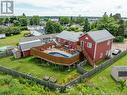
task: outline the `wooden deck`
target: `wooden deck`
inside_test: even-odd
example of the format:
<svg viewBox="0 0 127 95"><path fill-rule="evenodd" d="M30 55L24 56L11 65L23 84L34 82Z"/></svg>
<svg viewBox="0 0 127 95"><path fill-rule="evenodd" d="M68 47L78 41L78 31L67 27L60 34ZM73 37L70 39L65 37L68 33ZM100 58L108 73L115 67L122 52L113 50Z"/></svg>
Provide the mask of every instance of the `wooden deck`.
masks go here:
<svg viewBox="0 0 127 95"><path fill-rule="evenodd" d="M31 55L33 55L34 56L42 59L52 63L55 64L64 65L65 66L69 66L79 61L80 61L81 57L80 54L78 54L75 56L68 58L53 56L48 54L44 52L43 51L42 47L45 48L50 46L49 44L48 46L44 46L40 47L31 48Z"/></svg>

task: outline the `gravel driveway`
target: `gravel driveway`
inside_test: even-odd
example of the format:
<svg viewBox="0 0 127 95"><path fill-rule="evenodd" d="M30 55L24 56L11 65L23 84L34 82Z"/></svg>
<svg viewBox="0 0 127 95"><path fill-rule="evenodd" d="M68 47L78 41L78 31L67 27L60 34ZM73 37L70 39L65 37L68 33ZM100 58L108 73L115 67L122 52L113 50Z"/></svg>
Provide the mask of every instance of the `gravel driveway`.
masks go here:
<svg viewBox="0 0 127 95"><path fill-rule="evenodd" d="M117 49L119 49L123 51L127 49L127 38L124 43L113 43L112 48L112 50Z"/></svg>

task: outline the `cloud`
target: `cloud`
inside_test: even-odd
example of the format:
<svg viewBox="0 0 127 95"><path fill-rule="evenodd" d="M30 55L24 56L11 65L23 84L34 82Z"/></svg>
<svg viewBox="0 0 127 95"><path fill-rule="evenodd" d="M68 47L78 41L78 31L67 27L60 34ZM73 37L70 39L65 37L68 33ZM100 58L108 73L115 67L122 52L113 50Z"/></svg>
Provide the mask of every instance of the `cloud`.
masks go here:
<svg viewBox="0 0 127 95"><path fill-rule="evenodd" d="M127 5L127 0L15 0L15 14L18 15L19 15L24 12L29 15L60 15L74 15L93 16L102 16L104 12L116 14L114 13L120 13L124 16L127 16L127 8L126 3Z"/></svg>

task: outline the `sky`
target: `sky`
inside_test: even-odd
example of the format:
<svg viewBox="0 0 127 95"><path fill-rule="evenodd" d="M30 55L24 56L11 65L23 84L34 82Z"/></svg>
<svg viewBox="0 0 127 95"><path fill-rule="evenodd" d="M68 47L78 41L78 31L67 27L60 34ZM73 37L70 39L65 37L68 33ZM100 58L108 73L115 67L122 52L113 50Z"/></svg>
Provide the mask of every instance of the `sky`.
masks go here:
<svg viewBox="0 0 127 95"><path fill-rule="evenodd" d="M34 15L47 16L80 16L78 15L85 16L101 16L105 13L103 12L107 12L107 14L114 13L112 14L118 13L122 13L120 14L124 17L127 17L127 0L14 0L14 15L21 15L23 13L30 16Z"/></svg>

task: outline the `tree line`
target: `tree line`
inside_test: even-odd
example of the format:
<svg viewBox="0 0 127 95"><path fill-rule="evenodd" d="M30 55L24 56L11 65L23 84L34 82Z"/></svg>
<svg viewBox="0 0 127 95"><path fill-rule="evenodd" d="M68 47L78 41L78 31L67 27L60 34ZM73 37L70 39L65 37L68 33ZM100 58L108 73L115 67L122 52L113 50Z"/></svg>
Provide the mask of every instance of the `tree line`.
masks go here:
<svg viewBox="0 0 127 95"><path fill-rule="evenodd" d="M18 34L23 30L27 30L27 26L30 25L40 25L40 17L38 16L27 17L23 12L23 15L21 16L17 16L5 17L1 17L0 20L0 34L3 33L4 33L8 36Z"/></svg>
<svg viewBox="0 0 127 95"><path fill-rule="evenodd" d="M69 17L65 16L59 17L59 22L55 22L50 20L47 21L46 28L47 33L57 33L63 31L61 30L74 31L78 32L80 31L87 32L92 31L105 29L109 31L111 34L115 36L115 40L114 41L118 42L122 42L124 41L124 37L127 37L127 33L126 30L127 26L127 22L123 20L120 14L116 14L114 15L110 14L109 17L106 12L104 14L98 21L92 22L89 21L88 18L82 17L81 16L77 17Z"/></svg>

